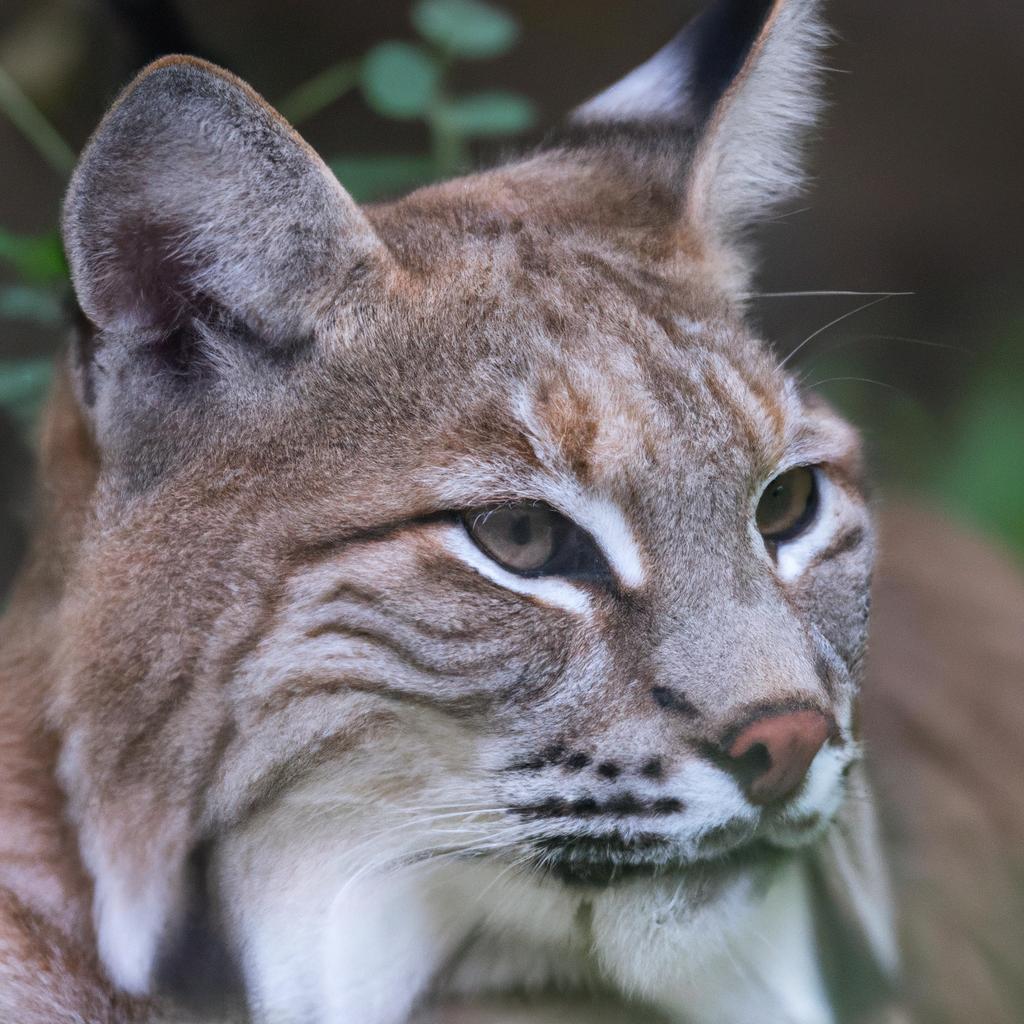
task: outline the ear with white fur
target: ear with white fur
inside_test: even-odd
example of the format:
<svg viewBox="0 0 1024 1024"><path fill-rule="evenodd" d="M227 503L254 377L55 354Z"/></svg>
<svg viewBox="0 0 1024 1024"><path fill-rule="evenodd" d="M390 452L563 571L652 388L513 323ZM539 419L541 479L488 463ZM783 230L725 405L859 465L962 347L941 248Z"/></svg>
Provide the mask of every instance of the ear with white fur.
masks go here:
<svg viewBox="0 0 1024 1024"><path fill-rule="evenodd" d="M797 192L802 185L801 143L819 110L820 53L828 37L820 19L818 0L718 0L653 57L603 93L581 105L570 118L575 133L584 139L588 132L605 141L618 136L644 140L656 153L663 169L667 146L676 147L675 186L683 191L686 226L721 254L728 251L745 229Z"/></svg>
<svg viewBox="0 0 1024 1024"><path fill-rule="evenodd" d="M307 345L347 297L350 289L388 259L386 251L361 211L315 153L252 89L229 73L192 57L169 57L148 66L122 93L93 135L73 175L64 208L64 239L78 301L89 323L89 336L77 361L79 396L102 417L111 404L164 403L159 384L171 379L179 395L234 365L259 366L263 357L280 360Z"/></svg>

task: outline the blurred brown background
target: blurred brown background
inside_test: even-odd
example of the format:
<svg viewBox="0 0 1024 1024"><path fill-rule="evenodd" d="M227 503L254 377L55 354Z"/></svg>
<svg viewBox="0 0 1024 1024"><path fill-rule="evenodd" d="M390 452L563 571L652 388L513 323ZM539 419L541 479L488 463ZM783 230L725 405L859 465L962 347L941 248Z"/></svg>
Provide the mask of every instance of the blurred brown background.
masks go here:
<svg viewBox="0 0 1024 1024"><path fill-rule="evenodd" d="M902 292L835 324L803 348L796 363L804 374L851 415L865 430L884 492L913 491L976 522L1020 553L1024 551L1024 208L1021 196L1024 143L1024 4L1013 0L835 0L828 6L838 39L828 58L831 108L813 152L814 186L801 203L762 231L764 262L758 290ZM1 0L0 67L77 151L117 91L139 66L160 53L184 49L212 58L239 73L274 103L326 67L362 54L383 38L414 39L406 0L244 0L157 2L149 0ZM535 102L540 128L651 54L701 5L697 0L511 0L501 5L523 28L518 45L496 59L462 62L454 69L454 88L515 89ZM66 178L43 159L37 147L0 112L0 229L21 236L43 235L54 228ZM302 124L303 135L327 158L359 153L424 151L429 143L423 124L382 119L352 90ZM32 416L23 406L0 413L0 588L17 560L25 515ZM822 326L872 299L848 296L760 299L753 312L768 336L785 352ZM54 316L23 308L16 299L0 304L0 379L61 348L63 332ZM502 144L491 140L473 146L474 159L493 160ZM19 284L17 272L0 260L0 287Z"/></svg>

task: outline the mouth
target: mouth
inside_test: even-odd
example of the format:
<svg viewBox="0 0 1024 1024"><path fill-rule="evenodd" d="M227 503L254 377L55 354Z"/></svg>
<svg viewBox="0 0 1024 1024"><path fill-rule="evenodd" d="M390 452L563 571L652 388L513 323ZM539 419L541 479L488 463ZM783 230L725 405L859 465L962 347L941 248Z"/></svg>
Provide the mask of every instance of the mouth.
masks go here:
<svg viewBox="0 0 1024 1024"><path fill-rule="evenodd" d="M808 846L819 838L829 824L820 815L814 814L800 819L767 823L733 822L709 830L685 851L672 839L652 833L625 834L616 831L603 835L548 837L534 842L534 864L549 875L568 885L602 887L633 879L680 873L700 867L743 868L776 861L788 853Z"/></svg>
<svg viewBox="0 0 1024 1024"><path fill-rule="evenodd" d="M634 877L650 877L670 870L678 861L675 845L658 835L640 834L627 837L617 832L602 836L544 838L535 844L535 863L550 875L569 885L605 886Z"/></svg>

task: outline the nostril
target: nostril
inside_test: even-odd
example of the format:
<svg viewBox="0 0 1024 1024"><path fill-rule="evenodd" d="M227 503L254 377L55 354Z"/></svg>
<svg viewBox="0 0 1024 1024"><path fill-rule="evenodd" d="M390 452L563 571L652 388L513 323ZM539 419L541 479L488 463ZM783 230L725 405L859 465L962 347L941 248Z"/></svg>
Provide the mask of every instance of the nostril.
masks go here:
<svg viewBox="0 0 1024 1024"><path fill-rule="evenodd" d="M725 748L728 767L752 803L762 805L776 802L791 796L802 783L814 758L826 741L836 731L832 718L812 708L765 715L743 727Z"/></svg>
<svg viewBox="0 0 1024 1024"><path fill-rule="evenodd" d="M763 743L758 742L749 747L744 753L731 759L730 769L745 791L757 780L770 770L772 762L768 747Z"/></svg>

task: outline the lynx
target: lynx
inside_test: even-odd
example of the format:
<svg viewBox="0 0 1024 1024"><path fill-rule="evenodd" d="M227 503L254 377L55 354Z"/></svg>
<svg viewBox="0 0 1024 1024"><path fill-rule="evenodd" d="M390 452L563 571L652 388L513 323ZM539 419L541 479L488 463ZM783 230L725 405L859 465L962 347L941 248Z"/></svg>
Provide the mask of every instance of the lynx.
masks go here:
<svg viewBox="0 0 1024 1024"><path fill-rule="evenodd" d="M63 235L82 316L51 401L44 433L37 542L4 624L0 730L0 1016L5 1022L247 1020L262 1024L400 1024L412 1020L659 1020L702 1023L896 1021L916 1007L933 1020L1010 1021L1021 984L1019 891L1008 855L1019 836L1021 618L1024 587L996 557L912 513L891 521L890 572L882 572L879 656L862 702L875 534L858 434L794 376L744 320L752 273L747 230L800 187L800 140L816 116L823 29L814 0L719 0L648 62L574 112L563 129L521 160L360 209L297 134L242 81L195 58L164 58L143 71L115 103L83 153L66 198ZM893 843L884 847L864 753L875 751ZM953 828L971 827L972 843L959 853ZM986 736L961 745L957 721ZM953 623L980 624L966 640Z"/></svg>

